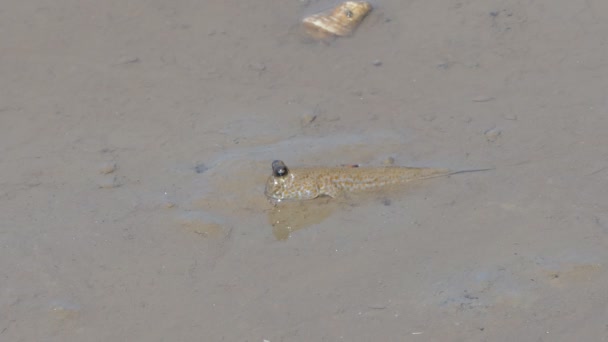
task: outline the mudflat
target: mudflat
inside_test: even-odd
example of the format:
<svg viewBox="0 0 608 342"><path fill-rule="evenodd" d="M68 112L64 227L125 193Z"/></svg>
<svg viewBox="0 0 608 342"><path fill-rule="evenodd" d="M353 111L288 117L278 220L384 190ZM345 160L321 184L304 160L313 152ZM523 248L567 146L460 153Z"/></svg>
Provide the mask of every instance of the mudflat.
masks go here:
<svg viewBox="0 0 608 342"><path fill-rule="evenodd" d="M4 0L0 15L0 341L598 341L608 337L606 284L608 280L608 151L607 53L608 2L600 0L539 1L377 1L352 36L320 43L301 34L299 19L336 5L336 1L148 1ZM388 158L396 165L457 170L492 167L496 170L410 183L398 191L383 191L337 200L325 197L272 207L264 193L270 162L278 159L295 166L383 165Z"/></svg>

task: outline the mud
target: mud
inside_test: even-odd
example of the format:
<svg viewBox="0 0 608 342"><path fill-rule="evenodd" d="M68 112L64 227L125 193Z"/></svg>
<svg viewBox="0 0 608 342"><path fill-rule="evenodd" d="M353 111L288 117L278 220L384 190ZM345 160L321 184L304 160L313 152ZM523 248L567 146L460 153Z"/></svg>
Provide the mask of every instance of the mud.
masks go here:
<svg viewBox="0 0 608 342"><path fill-rule="evenodd" d="M550 1L378 1L353 36L321 44L303 36L298 24L302 17L335 5L335 1L41 1L4 0L0 16L0 341L531 341L599 341L607 339L608 177L608 103L606 99L608 2L598 0ZM264 197L264 185L274 159L301 166L348 165L379 166L388 160L402 166L462 169L496 167L492 171L442 178L391 191L333 201L326 197L277 209Z"/></svg>

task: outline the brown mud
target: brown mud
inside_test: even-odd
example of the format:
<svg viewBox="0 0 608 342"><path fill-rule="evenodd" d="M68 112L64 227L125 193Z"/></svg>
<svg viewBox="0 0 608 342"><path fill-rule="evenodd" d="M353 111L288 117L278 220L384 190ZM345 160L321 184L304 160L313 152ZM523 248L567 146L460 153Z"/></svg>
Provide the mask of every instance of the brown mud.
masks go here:
<svg viewBox="0 0 608 342"><path fill-rule="evenodd" d="M606 340L608 261L608 103L606 99L608 4L605 0L373 1L374 9L351 36L320 44L301 36L299 19L335 5L337 1L150 1L4 0L0 18L0 341L597 341ZM381 165L388 157L398 165L461 169L496 166L495 171L435 179L392 191L333 201L327 198L275 208L263 196L271 161L279 158L295 165Z"/></svg>

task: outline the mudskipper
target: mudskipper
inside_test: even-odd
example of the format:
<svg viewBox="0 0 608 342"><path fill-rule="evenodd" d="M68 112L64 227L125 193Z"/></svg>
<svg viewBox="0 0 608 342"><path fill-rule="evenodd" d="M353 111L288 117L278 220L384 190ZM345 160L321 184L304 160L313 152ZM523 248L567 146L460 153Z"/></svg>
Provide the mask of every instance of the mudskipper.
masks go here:
<svg viewBox="0 0 608 342"><path fill-rule="evenodd" d="M266 184L265 193L273 204L288 200L308 200L323 196L329 196L333 198L352 192L379 189L393 185L403 184L408 182L456 174L492 170L492 168L455 171L446 169L391 166L379 167L360 167L356 166L336 167L314 167L288 168L282 160L275 160L272 164L272 174L268 179Z"/></svg>

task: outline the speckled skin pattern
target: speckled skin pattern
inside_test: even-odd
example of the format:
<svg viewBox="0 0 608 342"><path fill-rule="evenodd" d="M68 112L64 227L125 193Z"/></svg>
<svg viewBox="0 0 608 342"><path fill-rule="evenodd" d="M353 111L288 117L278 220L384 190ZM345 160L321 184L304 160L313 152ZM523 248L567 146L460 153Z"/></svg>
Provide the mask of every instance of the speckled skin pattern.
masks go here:
<svg viewBox="0 0 608 342"><path fill-rule="evenodd" d="M443 169L388 166L375 168L359 167L318 167L285 169L285 174L279 175L274 172L267 180L265 191L266 196L274 202L280 202L286 200L308 200L323 196L337 197L344 193L359 191L378 189L417 180L451 174L450 170Z"/></svg>

